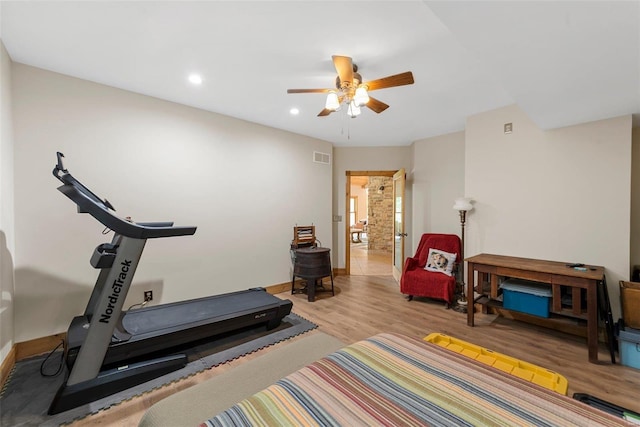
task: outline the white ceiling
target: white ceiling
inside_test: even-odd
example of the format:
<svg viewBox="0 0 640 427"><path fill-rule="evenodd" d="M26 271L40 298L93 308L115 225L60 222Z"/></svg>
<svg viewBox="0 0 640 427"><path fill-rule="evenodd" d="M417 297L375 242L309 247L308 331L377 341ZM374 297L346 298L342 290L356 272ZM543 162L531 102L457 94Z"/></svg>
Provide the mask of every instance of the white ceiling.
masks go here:
<svg viewBox="0 0 640 427"><path fill-rule="evenodd" d="M626 1L256 1L104 1L0 1L2 40L13 61L329 141L338 146L402 146L423 138L464 130L466 117L516 102L540 128L547 129L628 114L640 115L640 0ZM326 117L315 117L324 106L324 94L286 94L287 88L331 88L336 80L331 55L352 56L365 81L412 70L416 84L380 90L371 94L391 107L379 115L369 110L350 120L342 111ZM190 72L200 72L205 82L196 88L185 80ZM292 106L300 109L298 117L288 114Z"/></svg>

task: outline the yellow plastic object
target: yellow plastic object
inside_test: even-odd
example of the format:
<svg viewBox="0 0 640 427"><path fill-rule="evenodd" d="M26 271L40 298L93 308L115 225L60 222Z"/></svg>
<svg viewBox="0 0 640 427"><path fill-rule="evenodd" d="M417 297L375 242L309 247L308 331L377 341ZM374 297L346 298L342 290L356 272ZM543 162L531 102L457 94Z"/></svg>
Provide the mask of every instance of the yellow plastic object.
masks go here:
<svg viewBox="0 0 640 427"><path fill-rule="evenodd" d="M441 333L433 333L424 338L425 341L433 343L442 347L503 371L520 378L556 392L566 395L568 390L568 382L565 377L553 371L538 366L476 345Z"/></svg>

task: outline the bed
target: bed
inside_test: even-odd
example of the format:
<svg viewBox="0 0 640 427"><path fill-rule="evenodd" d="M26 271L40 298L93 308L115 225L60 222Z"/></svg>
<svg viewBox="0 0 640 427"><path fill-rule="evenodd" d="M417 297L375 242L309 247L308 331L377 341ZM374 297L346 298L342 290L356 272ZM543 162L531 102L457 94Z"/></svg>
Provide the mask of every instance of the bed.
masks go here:
<svg viewBox="0 0 640 427"><path fill-rule="evenodd" d="M283 378L272 385L202 423L201 427L259 425L271 426L304 425L334 426L377 425L402 426L503 425L563 426L632 425L621 419L560 394L520 379L425 341L396 334L383 333L345 347Z"/></svg>

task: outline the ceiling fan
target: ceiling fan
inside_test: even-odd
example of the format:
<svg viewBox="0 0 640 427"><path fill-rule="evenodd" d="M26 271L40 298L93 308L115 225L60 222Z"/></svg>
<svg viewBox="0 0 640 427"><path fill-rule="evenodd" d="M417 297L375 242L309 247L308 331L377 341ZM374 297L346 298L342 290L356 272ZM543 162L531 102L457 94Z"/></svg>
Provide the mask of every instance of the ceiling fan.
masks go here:
<svg viewBox="0 0 640 427"><path fill-rule="evenodd" d="M286 93L328 93L325 107L317 116L326 116L340 109L342 105L346 105L348 115L353 118L360 114L360 107L365 106L377 113L381 113L390 106L370 96L368 92L381 89L412 84L414 83L413 75L410 71L366 82L363 82L357 66L350 57L333 55L332 59L338 75L336 81L336 89L288 89Z"/></svg>

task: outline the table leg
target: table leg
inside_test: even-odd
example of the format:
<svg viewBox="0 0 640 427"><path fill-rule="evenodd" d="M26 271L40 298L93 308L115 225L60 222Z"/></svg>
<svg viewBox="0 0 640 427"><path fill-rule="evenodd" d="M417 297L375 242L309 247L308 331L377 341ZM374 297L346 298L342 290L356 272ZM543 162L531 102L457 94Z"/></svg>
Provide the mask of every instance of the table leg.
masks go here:
<svg viewBox="0 0 640 427"><path fill-rule="evenodd" d="M467 318L467 326L474 326L474 263L467 263Z"/></svg>
<svg viewBox="0 0 640 427"><path fill-rule="evenodd" d="M597 282L593 281L587 288L587 338L589 361L593 363L598 363L598 329L597 306Z"/></svg>
<svg viewBox="0 0 640 427"><path fill-rule="evenodd" d="M491 288L490 293L491 291L491 299L497 299L498 297L498 275L496 274L491 274L490 277L490 284ZM483 293L482 289L478 292Z"/></svg>
<svg viewBox="0 0 640 427"><path fill-rule="evenodd" d="M561 286L557 284L552 284L552 305L553 311L558 312L562 311L561 290Z"/></svg>
<svg viewBox="0 0 640 427"><path fill-rule="evenodd" d="M315 300L315 292L317 281L317 279L312 279L307 281L307 291L308 301L310 302L314 302Z"/></svg>
<svg viewBox="0 0 640 427"><path fill-rule="evenodd" d="M575 315L579 315L582 313L581 288L577 287L573 287L572 290L572 313Z"/></svg>

